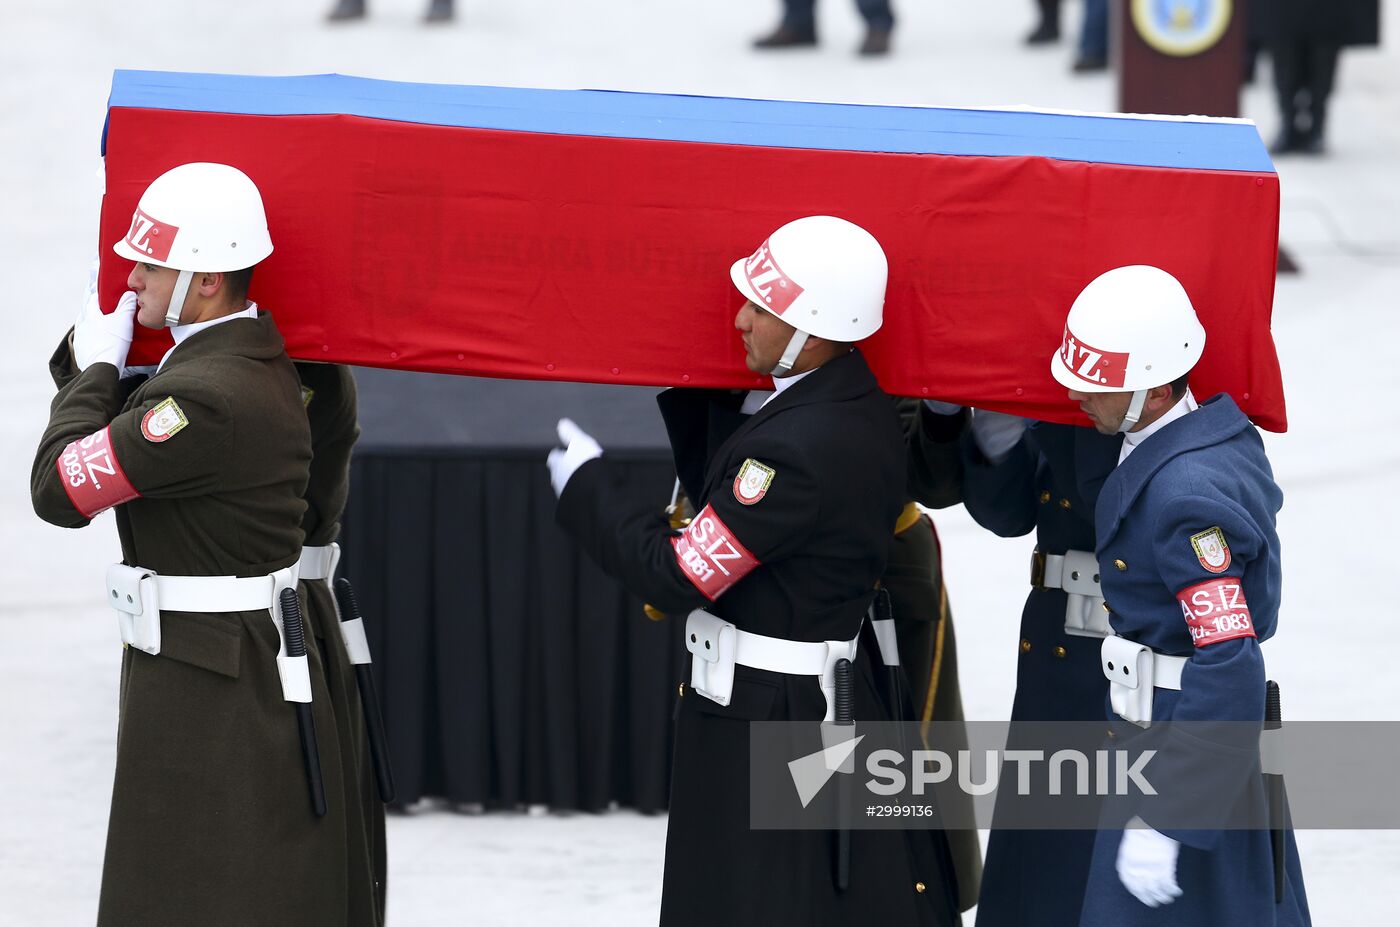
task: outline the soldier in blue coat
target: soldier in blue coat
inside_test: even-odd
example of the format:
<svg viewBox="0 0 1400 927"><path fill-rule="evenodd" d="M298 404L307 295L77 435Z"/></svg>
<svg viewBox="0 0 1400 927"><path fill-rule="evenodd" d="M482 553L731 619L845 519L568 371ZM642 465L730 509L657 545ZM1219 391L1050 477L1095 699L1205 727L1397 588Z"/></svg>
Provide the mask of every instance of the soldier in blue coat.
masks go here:
<svg viewBox="0 0 1400 927"><path fill-rule="evenodd" d="M1223 809L1257 808L1264 802L1258 767L1245 759L1239 743L1212 743L1199 726L1183 733L1182 723L1238 722L1262 724L1265 707L1265 668L1259 644L1275 632L1280 595L1280 554L1274 519L1282 501L1258 433L1229 396L1221 394L1198 406L1187 385L1188 374L1201 355L1206 337L1185 291L1173 276L1155 267L1129 266L1110 271L1088 284L1071 309L1052 371L1102 434L1126 433L1118 465L1103 486L1096 507L1097 552L1114 635L1103 642L1103 673L1112 681L1131 668L1136 686L1110 681L1109 716L1117 749L1133 752L1135 744L1155 737L1169 764L1155 778L1167 787L1190 781L1191 794L1137 801L1127 825L1099 831L1081 920L1082 925L1304 925L1311 924L1295 844L1288 833L1282 901L1276 902L1271 849L1267 830L1183 828L1170 812L1173 802L1217 801Z"/></svg>
<svg viewBox="0 0 1400 927"><path fill-rule="evenodd" d="M1005 538L1037 533L1030 574L1031 588L1021 617L1017 679L1008 749L1043 749L1049 754L1070 744L1031 742L1045 734L1021 723L1101 720L1108 683L1099 670L1099 644L1106 631L1106 614L1093 586L1096 569L1076 570L1076 565L1092 564L1095 545L1093 510L1101 487L1116 464L1122 438L1072 426L1024 420L978 409L963 440L963 497L967 510L980 525ZM977 915L979 927L1073 927L1078 924L1095 831L1002 829L996 825L1014 814L1012 795L1001 794L987 849Z"/></svg>

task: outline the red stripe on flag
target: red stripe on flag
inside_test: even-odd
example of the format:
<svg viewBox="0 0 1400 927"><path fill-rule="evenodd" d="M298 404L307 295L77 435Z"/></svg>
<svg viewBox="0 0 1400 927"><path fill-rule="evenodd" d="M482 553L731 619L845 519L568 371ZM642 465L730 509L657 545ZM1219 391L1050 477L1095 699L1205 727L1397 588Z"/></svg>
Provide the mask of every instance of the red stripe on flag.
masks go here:
<svg viewBox="0 0 1400 927"><path fill-rule="evenodd" d="M1277 252L1279 180L1271 173L1150 168L1027 157L983 157L786 149L443 127L350 116L255 116L114 107L109 111L100 293L104 305L116 304L131 266L109 252L127 233L141 193L156 176L178 163L205 160L234 164L259 183L277 250L258 269L250 296L273 311L292 357L398 369L524 379L729 388L758 387L730 321L739 303L728 269L783 224L801 215L835 214L867 228L887 251L890 271L883 328L861 347L887 392L988 407L1045 420L1087 423L1047 368L1061 344L1067 310L1083 286L1110 267L1157 264L1182 280L1208 333L1205 353L1191 377L1197 396L1229 392L1257 425L1279 431L1286 426L1282 381L1270 330ZM169 344L169 333L138 329L129 364L157 363ZM382 325L385 301L415 307ZM344 282L332 295L321 282L331 278ZM373 149L369 161L349 153Z"/></svg>

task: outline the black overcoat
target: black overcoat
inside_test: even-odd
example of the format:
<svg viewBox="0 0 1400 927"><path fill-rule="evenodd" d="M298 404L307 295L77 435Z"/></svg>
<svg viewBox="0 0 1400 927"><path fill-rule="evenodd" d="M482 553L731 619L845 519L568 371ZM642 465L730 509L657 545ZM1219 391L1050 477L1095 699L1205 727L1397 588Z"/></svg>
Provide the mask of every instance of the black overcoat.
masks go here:
<svg viewBox="0 0 1400 927"><path fill-rule="evenodd" d="M856 637L884 565L905 493L905 450L896 413L857 350L821 366L734 428L740 395L672 389L659 398L683 486L699 512L685 536L675 537L662 516L625 508L604 458L581 466L566 487L557 509L560 522L601 566L646 600L679 617L700 606L750 632L802 641L844 640ZM948 924L956 921L945 847L926 831L853 832L851 889L838 894L832 881L834 844L831 832L754 830L749 819L749 721L822 719L826 706L816 681L738 666L731 703L723 707L687 689L679 702L661 921L665 925L761 925ZM686 541L710 517L710 539L720 534L749 556L727 562L686 557ZM857 660L856 719L888 718L875 686L867 647ZM738 480L752 460L772 473L759 498ZM712 435L729 435L710 453Z"/></svg>

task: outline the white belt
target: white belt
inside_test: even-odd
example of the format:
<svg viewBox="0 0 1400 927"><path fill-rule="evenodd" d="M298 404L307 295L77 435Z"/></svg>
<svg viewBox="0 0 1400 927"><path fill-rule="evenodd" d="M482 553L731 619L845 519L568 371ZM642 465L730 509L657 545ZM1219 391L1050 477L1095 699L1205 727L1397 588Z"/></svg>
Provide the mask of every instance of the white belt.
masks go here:
<svg viewBox="0 0 1400 927"><path fill-rule="evenodd" d="M299 565L299 578L308 581L323 581L332 587L341 553L338 543L333 542L328 545L316 547L303 547ZM332 602L339 620L338 625L350 662L355 665L366 665L372 662L363 620L359 618L347 619L341 614L338 596L332 595Z"/></svg>
<svg viewBox="0 0 1400 927"><path fill-rule="evenodd" d="M333 579L340 556L339 544L333 543L323 546L303 547L299 563L299 579L308 581Z"/></svg>
<svg viewBox="0 0 1400 927"><path fill-rule="evenodd" d="M728 705L732 694L735 664L768 671L818 679L827 702L826 725L834 720L835 663L842 658L854 662L857 651L857 640L816 642L794 641L746 632L701 609L691 611L686 624L686 647L692 655L691 689L721 705Z"/></svg>
<svg viewBox="0 0 1400 927"><path fill-rule="evenodd" d="M159 610L167 611L217 613L259 610L272 608L276 575L243 578L239 577L171 576L151 574L158 591Z"/></svg>
<svg viewBox="0 0 1400 927"><path fill-rule="evenodd" d="M150 570L118 563L109 567L106 579L107 602L118 612L119 628L123 643L153 655L161 653L161 613L169 612L222 613L267 610L279 633L278 669L285 698L290 701L311 702L309 670L306 657L287 657L279 601L283 589L296 589L299 567L295 565L264 576L251 577L162 575Z"/></svg>
<svg viewBox="0 0 1400 927"><path fill-rule="evenodd" d="M1096 556L1090 551L1068 550L1062 555L1033 552L1031 584L1044 588L1066 591L1067 597L1065 615L1065 633L1069 635L1102 638L1112 633L1101 590L1099 565Z"/></svg>
<svg viewBox="0 0 1400 927"><path fill-rule="evenodd" d="M1180 690L1183 670L1189 658L1155 652L1146 646L1121 637L1110 636L1104 639L1101 649L1101 664L1103 673L1110 683L1110 701L1113 709L1121 718L1144 728L1150 727L1152 718L1153 691L1157 688Z"/></svg>

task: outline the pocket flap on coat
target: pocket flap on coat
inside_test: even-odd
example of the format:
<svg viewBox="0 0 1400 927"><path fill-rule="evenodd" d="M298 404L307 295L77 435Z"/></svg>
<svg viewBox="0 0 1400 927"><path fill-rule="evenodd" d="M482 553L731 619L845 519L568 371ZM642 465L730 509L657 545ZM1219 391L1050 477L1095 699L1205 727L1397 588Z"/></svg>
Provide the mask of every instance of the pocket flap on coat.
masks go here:
<svg viewBox="0 0 1400 927"><path fill-rule="evenodd" d="M173 659L232 678L239 677L242 640L242 623L236 615L214 615L197 613L163 612L161 616L162 626L161 657Z"/></svg>

